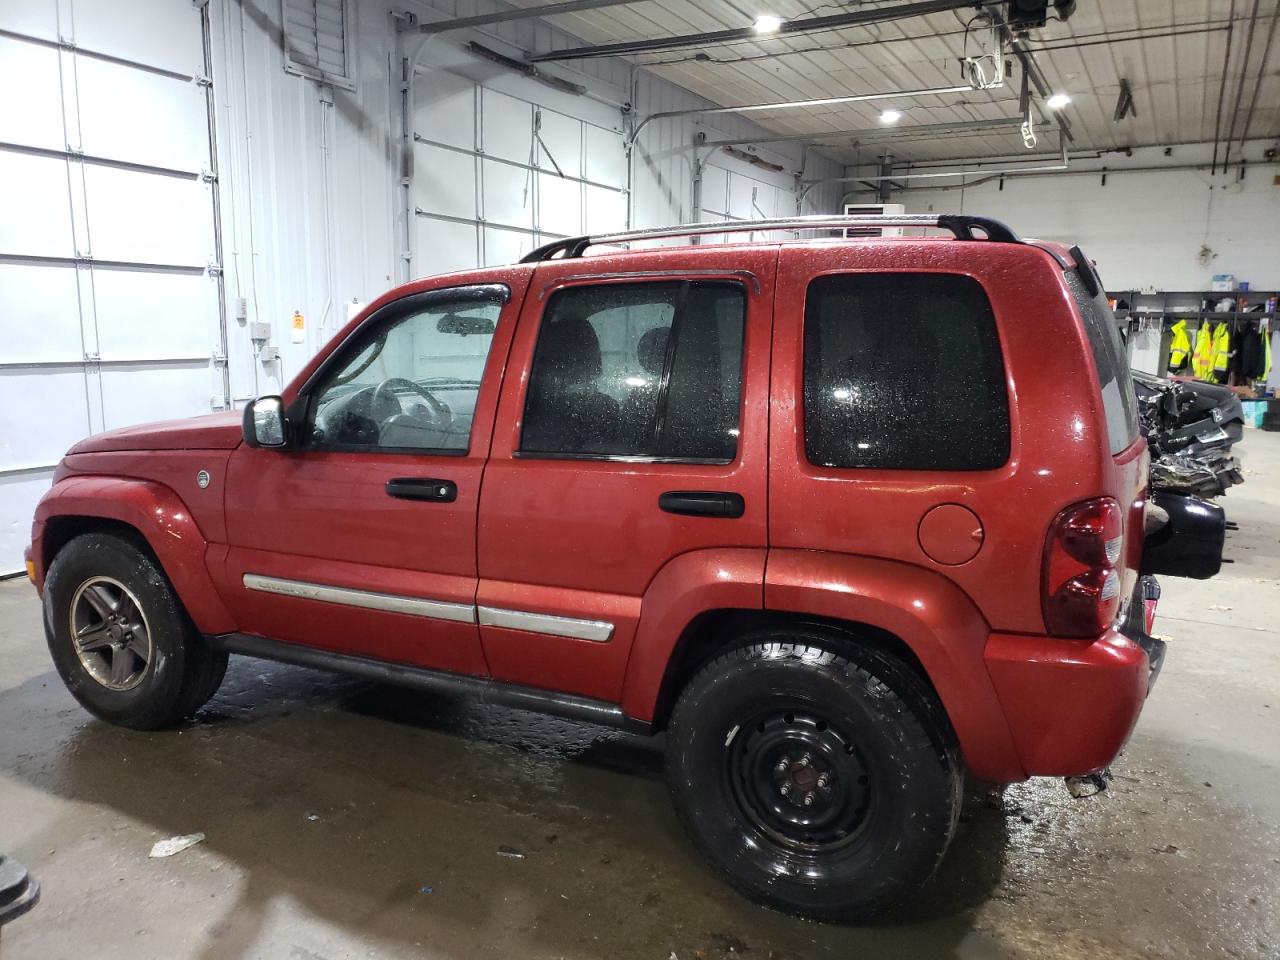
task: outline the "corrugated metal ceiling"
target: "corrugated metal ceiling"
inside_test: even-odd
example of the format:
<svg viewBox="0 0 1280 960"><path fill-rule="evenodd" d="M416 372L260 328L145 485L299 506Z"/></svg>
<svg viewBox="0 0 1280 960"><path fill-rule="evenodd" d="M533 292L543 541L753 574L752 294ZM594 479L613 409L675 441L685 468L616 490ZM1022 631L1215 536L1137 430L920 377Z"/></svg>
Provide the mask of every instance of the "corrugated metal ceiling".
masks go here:
<svg viewBox="0 0 1280 960"><path fill-rule="evenodd" d="M1052 21L1027 42L1052 88L1069 93L1074 100L1065 112L1075 137L1073 151L1214 141L1216 125L1222 137L1272 138L1280 135L1280 41L1272 42L1280 0L1081 0L1068 22ZM632 60L715 102L727 105L891 91L962 83L960 61L968 42L971 53L983 38L965 30L973 11L957 11L875 25L634 56ZM552 23L594 44L749 26L761 12L794 19L883 6L871 3L817 3L813 0L641 0L609 8L555 16ZM897 129L905 134L909 126L1017 116L1019 75L1002 88L895 102L848 104L752 114L752 120L783 135L876 128L880 110L889 105L905 113ZM893 156L916 161L1026 155L1016 127L1003 132L975 131L894 141ZM826 140L822 148L847 164L883 153L885 145ZM1129 80L1137 115L1113 120L1121 79ZM1041 124L1039 153L1056 150L1056 134ZM519 7L541 7L543 0L513 0Z"/></svg>

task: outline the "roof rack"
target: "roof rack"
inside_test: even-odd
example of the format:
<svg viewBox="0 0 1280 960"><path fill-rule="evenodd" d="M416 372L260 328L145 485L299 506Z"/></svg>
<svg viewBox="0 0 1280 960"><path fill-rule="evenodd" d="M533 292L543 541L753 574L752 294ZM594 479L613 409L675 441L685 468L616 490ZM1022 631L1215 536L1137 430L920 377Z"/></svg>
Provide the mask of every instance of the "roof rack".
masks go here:
<svg viewBox="0 0 1280 960"><path fill-rule="evenodd" d="M519 263L538 263L559 257L566 259L581 257L588 246L620 244L651 239L716 234L784 230L791 231L877 227L929 227L949 230L957 239L974 241L976 229L990 242L1021 243L1021 239L1008 226L997 220L978 216L925 214L921 215L816 215L774 219L723 221L684 224L592 236L569 237L538 247L522 258Z"/></svg>

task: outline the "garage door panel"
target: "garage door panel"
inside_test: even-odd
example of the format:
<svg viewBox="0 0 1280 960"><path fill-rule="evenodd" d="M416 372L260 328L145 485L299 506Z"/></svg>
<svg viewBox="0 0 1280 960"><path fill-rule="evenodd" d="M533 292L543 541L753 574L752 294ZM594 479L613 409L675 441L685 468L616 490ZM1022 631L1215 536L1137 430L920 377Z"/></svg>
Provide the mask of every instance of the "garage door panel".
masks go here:
<svg viewBox="0 0 1280 960"><path fill-rule="evenodd" d="M415 248L415 273L419 276L429 276L435 274L475 268L478 264L477 226L470 224L462 224L425 217L418 217Z"/></svg>
<svg viewBox="0 0 1280 960"><path fill-rule="evenodd" d="M417 207L430 212L469 219L476 219L476 160L474 155L418 143L415 148L414 202Z"/></svg>
<svg viewBox="0 0 1280 960"><path fill-rule="evenodd" d="M583 146L582 122L554 111L542 109L539 133L546 150L539 149L537 165L545 169L559 168L565 175L581 177Z"/></svg>
<svg viewBox="0 0 1280 960"><path fill-rule="evenodd" d="M482 161L483 203L485 221L529 229L533 228L533 195L532 172L486 159Z"/></svg>
<svg viewBox="0 0 1280 960"><path fill-rule="evenodd" d="M10 2L0 3L0 29L53 41L57 41L57 11L56 0L19 0L19 2Z"/></svg>
<svg viewBox="0 0 1280 960"><path fill-rule="evenodd" d="M118 3L96 1L75 3L74 10L75 42L83 48L189 75L195 75L203 71L202 31L198 5L171 0L129 0L127 14ZM146 24L145 30L137 28L139 23Z"/></svg>
<svg viewBox="0 0 1280 960"><path fill-rule="evenodd" d="M76 272L74 267L0 263L0 318L3 322L3 338L0 342L0 362L62 362L83 360L85 352L82 337Z"/></svg>
<svg viewBox="0 0 1280 960"><path fill-rule="evenodd" d="M212 252L212 207L207 187L200 181L90 165L85 166L85 184L90 234L96 259L203 266L209 262Z"/></svg>
<svg viewBox="0 0 1280 960"><path fill-rule="evenodd" d="M21 189L0 189L0 253L61 257L75 256L68 188L67 164L65 160L0 151L0 184L21 184Z"/></svg>
<svg viewBox="0 0 1280 960"><path fill-rule="evenodd" d="M187 417L211 412L210 400L213 383L209 363L152 365L132 364L101 368L101 384L104 427L108 430L123 426L152 421Z"/></svg>
<svg viewBox="0 0 1280 960"><path fill-rule="evenodd" d="M728 213L728 172L722 168L707 165L703 167L701 195L701 205L704 210L712 211L718 214ZM710 219L720 219L720 217L714 217Z"/></svg>
<svg viewBox="0 0 1280 960"><path fill-rule="evenodd" d="M585 189L586 197L586 232L594 234L620 231L626 229L626 203L624 194L615 190L588 185Z"/></svg>
<svg viewBox="0 0 1280 960"><path fill-rule="evenodd" d="M414 91L414 130L427 139L469 150L475 149L476 87L469 79L441 70L435 70L420 76L417 80Z"/></svg>
<svg viewBox="0 0 1280 960"><path fill-rule="evenodd" d="M538 193L539 225L542 230L562 235L576 235L582 233L582 186L579 181L564 179L549 173L540 173L539 178Z"/></svg>
<svg viewBox="0 0 1280 960"><path fill-rule="evenodd" d="M534 248L535 238L530 234L485 227L484 233L485 251L485 266L495 266L515 263Z"/></svg>
<svg viewBox="0 0 1280 960"><path fill-rule="evenodd" d="M531 154L533 113L531 104L484 88L482 92L482 145L485 154L528 164Z"/></svg>
<svg viewBox="0 0 1280 960"><path fill-rule="evenodd" d="M170 357L210 357L218 343L216 285L209 277L202 275L169 274L107 269L97 269L93 272L95 308L100 356L104 361Z"/></svg>
<svg viewBox="0 0 1280 960"><path fill-rule="evenodd" d="M40 370L20 369L0 369L0 468L43 464L57 462L70 446L91 432L86 396L85 375L81 366L44 368Z"/></svg>
<svg viewBox="0 0 1280 960"><path fill-rule="evenodd" d="M55 49L23 41L0 37L0 91L4 91L0 96L0 141L59 150L66 148L60 87L58 54ZM12 91L21 91L21 95L14 95Z"/></svg>
<svg viewBox="0 0 1280 960"><path fill-rule="evenodd" d="M585 178L594 182L623 189L627 182L627 162L623 138L616 133L588 124L585 127Z"/></svg>
<svg viewBox="0 0 1280 960"><path fill-rule="evenodd" d="M773 207L773 195L775 188L750 178L732 173L729 177L729 203L728 212L731 217L738 219L758 219L768 215L760 211Z"/></svg>
<svg viewBox="0 0 1280 960"><path fill-rule="evenodd" d="M5 504L5 510L0 516L0 576L21 572L23 551L30 543L32 521L38 501L50 487L52 480L52 469L6 475L0 474L0 503Z"/></svg>
<svg viewBox="0 0 1280 960"><path fill-rule="evenodd" d="M205 91L193 82L183 81L84 56L76 57L79 81L81 148L89 155L196 172L209 166L208 127ZM119 104L129 104L129 109L121 110Z"/></svg>

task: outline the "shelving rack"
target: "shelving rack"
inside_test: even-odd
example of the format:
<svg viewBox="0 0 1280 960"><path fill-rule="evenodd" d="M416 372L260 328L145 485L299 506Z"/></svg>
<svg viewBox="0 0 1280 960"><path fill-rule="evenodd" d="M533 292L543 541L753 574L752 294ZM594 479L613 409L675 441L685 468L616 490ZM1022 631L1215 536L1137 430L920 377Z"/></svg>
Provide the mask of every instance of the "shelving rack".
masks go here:
<svg viewBox="0 0 1280 960"><path fill-rule="evenodd" d="M1129 309L1116 309L1117 320L1159 318L1170 323L1180 320L1212 321L1247 319L1251 320L1274 319L1278 312L1251 310L1218 311L1206 308L1225 298L1238 302L1241 297L1246 298L1246 304L1251 307L1265 304L1269 298L1280 298L1280 292L1256 290L1242 291L1181 291L1146 293L1135 290L1108 291L1107 296L1114 300L1128 302Z"/></svg>

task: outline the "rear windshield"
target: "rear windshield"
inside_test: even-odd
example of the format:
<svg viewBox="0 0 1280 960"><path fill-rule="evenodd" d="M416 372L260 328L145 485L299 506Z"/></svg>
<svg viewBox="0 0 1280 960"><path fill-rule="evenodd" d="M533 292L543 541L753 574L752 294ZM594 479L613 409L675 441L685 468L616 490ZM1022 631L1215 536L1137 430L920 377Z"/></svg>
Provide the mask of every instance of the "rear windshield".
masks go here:
<svg viewBox="0 0 1280 960"><path fill-rule="evenodd" d="M1099 379L1111 454L1115 455L1129 447L1138 437L1139 426L1136 397L1128 359L1114 315L1102 290L1092 297L1076 269L1066 272L1067 282L1083 319Z"/></svg>

